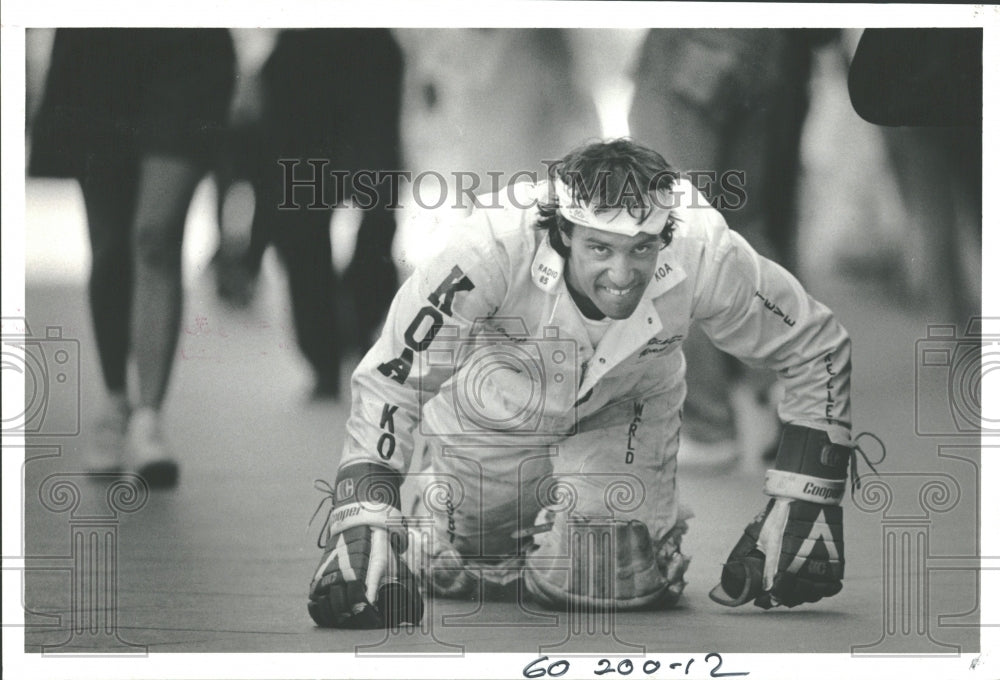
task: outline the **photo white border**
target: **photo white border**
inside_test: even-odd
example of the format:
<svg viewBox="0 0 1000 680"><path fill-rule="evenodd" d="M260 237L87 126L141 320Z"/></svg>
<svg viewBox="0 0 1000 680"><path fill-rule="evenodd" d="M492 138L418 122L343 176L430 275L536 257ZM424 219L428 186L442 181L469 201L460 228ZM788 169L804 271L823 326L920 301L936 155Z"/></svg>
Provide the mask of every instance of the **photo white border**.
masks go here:
<svg viewBox="0 0 1000 680"><path fill-rule="evenodd" d="M996 121L1000 120L996 74L989 64L1000 64L1000 7L979 5L888 5L617 2L613 3L530 0L482 3L444 1L416 2L373 0L366 2L319 1L271 2L183 1L138 9L132 4L105 0L78 4L23 0L3 2L0 54L2 73L2 316L24 316L24 212L25 28L67 26L194 26L247 27L359 26L416 27L591 27L595 28L672 27L839 27L982 26L984 30L984 123L983 149L1000 149ZM154 653L144 659L54 658L23 654L24 630L11 621L22 621L20 578L8 578L22 554L21 460L3 452L3 670L8 678L297 678L347 676L358 678L520 678L522 668L538 656L528 649L522 654L471 654L456 659L359 659L350 654L200 654ZM752 671L749 678L884 678L900 673L909 678L1000 677L1000 628L982 628L981 653L954 658L853 658L848 655L726 655L726 668ZM1000 290L997 268L990 257L1000 253L1000 216L994 203L984 199L983 260L984 316L1000 317L1000 299L985 292ZM998 461L986 457L982 462L982 549L994 568L1000 567L1000 534L986 525L988 519L1000 517L1000 494L988 493L998 478ZM1000 579L983 579L981 621L1000 622ZM995 187L1000 176L996 154L984 153L984 187ZM593 664L578 661L564 677L593 677ZM984 400L993 405L1000 396L996 382L984 382ZM24 395L14 387L4 391L5 411ZM979 657L976 670L969 669L974 657Z"/></svg>

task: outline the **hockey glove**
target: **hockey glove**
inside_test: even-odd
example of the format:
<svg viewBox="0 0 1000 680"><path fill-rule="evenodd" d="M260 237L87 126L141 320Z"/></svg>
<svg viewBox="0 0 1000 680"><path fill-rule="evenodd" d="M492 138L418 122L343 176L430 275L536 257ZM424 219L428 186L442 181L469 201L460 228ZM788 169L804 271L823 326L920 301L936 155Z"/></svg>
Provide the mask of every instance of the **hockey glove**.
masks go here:
<svg viewBox="0 0 1000 680"><path fill-rule="evenodd" d="M826 432L790 425L784 429L774 469L767 471L764 492L772 497L766 507L746 528L723 568L720 582L709 595L717 603L734 607L753 601L756 606L766 609L779 605L792 607L835 595L841 590L844 570L843 512L839 504L844 494L851 448L831 443Z"/></svg>
<svg viewBox="0 0 1000 680"><path fill-rule="evenodd" d="M364 629L396 627L403 623L419 623L423 615L423 602L415 578L401 557L406 548L407 535L400 510L400 474L384 466L368 463L356 463L340 469L334 495L334 504L319 542L325 552L310 585L308 611L316 624L323 627Z"/></svg>

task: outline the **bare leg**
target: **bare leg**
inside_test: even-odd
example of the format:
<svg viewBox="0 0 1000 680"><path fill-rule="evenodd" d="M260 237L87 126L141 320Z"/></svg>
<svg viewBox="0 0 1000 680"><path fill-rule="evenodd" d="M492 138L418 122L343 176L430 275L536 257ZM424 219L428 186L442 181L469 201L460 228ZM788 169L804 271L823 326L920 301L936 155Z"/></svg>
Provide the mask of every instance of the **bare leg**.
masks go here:
<svg viewBox="0 0 1000 680"><path fill-rule="evenodd" d="M190 161L175 157L154 155L143 159L140 164L137 207L134 225L134 243L135 290L132 332L132 347L137 360L139 389L138 407L159 410L165 396L178 340L182 302L181 273L181 250L185 221L191 199L204 170Z"/></svg>
<svg viewBox="0 0 1000 680"><path fill-rule="evenodd" d="M126 370L129 351L129 331L133 285L131 250L131 228L136 198L136 166L129 159L108 157L92 159L84 176L80 178L86 211L92 258L88 289L95 340L107 394L90 429L85 451L87 469L99 472L115 471L121 468L125 433L129 415L126 385Z"/></svg>
<svg viewBox="0 0 1000 680"><path fill-rule="evenodd" d="M108 160L94 162L81 182L85 206L92 257L88 289L93 327L104 381L109 393L124 394L126 389L126 366L129 342L129 329L133 284L130 228L136 200L135 166L126 160Z"/></svg>

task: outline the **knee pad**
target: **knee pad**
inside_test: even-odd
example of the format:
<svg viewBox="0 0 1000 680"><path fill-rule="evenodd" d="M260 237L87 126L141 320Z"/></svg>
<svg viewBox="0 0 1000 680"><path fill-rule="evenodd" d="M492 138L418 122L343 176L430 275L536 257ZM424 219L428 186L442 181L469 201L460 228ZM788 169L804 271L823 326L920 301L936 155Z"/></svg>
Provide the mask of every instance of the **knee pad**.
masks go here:
<svg viewBox="0 0 1000 680"><path fill-rule="evenodd" d="M443 597L466 597L472 592L476 584L471 575L465 568L464 560L455 548L445 541L438 538L433 526L415 525L408 526L409 542L405 559L412 572L416 575L425 594Z"/></svg>
<svg viewBox="0 0 1000 680"><path fill-rule="evenodd" d="M491 540L510 548L509 552L493 555L485 555L480 551L485 543L477 532L468 532L464 518L455 516L453 501L461 502L463 495L454 491L449 482L460 490L461 482L449 475L439 475L429 468L411 478L414 483L404 491L408 497L403 506L409 508L407 525L408 545L404 558L413 573L417 575L424 595L449 598L468 598L482 592L489 597L506 597L516 584L523 562L523 553L516 550L519 542L516 537L492 536Z"/></svg>
<svg viewBox="0 0 1000 680"><path fill-rule="evenodd" d="M508 599L514 595L523 564L523 556L515 554L486 562L465 557L448 541L440 537L440 533L431 522L411 523L408 527L409 542L405 557L407 564L417 576L424 595L448 598L468 598L481 593L490 599Z"/></svg>
<svg viewBox="0 0 1000 680"><path fill-rule="evenodd" d="M676 604L686 583L683 578L690 559L680 552L680 539L688 527L683 519L655 545L647 526L636 520L587 519L547 510L539 518L539 524L552 523L549 530L535 535L535 548L527 554L524 578L528 591L541 605L558 609L569 604L590 608L596 607L623 610L670 607Z"/></svg>

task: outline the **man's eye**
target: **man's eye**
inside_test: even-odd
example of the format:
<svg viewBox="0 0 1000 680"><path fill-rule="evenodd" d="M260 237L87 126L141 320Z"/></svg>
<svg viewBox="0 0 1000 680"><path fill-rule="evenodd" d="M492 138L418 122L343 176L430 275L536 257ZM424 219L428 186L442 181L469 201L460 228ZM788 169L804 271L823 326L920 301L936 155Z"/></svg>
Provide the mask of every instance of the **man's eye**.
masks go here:
<svg viewBox="0 0 1000 680"><path fill-rule="evenodd" d="M591 251L597 254L602 255L608 253L608 248L604 246L598 245L591 245L590 247Z"/></svg>
<svg viewBox="0 0 1000 680"><path fill-rule="evenodd" d="M633 252L638 255L643 255L647 254L651 251L651 247L648 245L642 245L636 247Z"/></svg>

